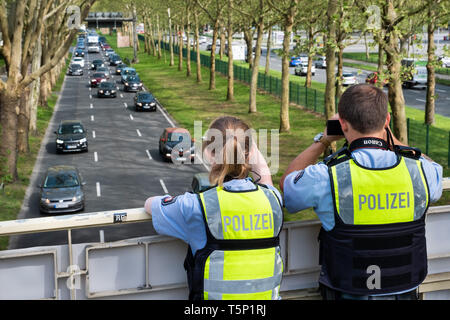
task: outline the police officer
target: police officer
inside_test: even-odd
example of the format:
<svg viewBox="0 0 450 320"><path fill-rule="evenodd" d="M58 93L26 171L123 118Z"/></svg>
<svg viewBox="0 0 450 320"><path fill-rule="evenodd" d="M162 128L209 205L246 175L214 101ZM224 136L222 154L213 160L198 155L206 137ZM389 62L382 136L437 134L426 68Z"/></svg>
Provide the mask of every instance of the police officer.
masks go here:
<svg viewBox="0 0 450 320"><path fill-rule="evenodd" d="M158 233L178 238L189 244L188 252L184 265L187 272L189 289L189 298L193 300L208 299L212 300L231 299L279 299L279 290L283 268L279 245L279 236L283 220L281 197L277 189L273 187L270 171L263 157L249 136L250 128L242 120L232 117L221 117L212 122L203 146L204 152L204 159L211 167L209 178L213 187L199 194L186 193L175 197L170 196L150 197L145 204L146 212L152 215L153 226ZM249 176L250 172L260 180L256 184Z"/></svg>
<svg viewBox="0 0 450 320"><path fill-rule="evenodd" d="M417 150L401 144L392 134L389 128L390 117L387 96L382 90L370 85L363 84L350 87L342 96L338 106L338 114L332 118L339 120L344 136L327 136L327 129L314 138L314 143L294 159L280 181L280 186L284 193L284 203L289 212L296 212L310 207L314 209L322 223L322 228L319 236L320 244L319 262L321 266L319 285L323 299L417 299L417 288L427 275L427 260L425 230L425 216L429 203L437 201L442 193L442 167ZM331 143L344 138L348 141L344 148L317 164L318 159Z"/></svg>

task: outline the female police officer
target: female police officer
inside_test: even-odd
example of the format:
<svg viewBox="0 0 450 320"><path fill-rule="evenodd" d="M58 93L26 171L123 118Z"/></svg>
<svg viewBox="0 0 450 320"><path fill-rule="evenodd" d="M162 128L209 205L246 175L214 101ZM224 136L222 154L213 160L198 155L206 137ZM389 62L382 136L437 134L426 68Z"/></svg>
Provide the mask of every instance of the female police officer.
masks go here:
<svg viewBox="0 0 450 320"><path fill-rule="evenodd" d="M269 169L266 162L248 134L250 128L246 123L236 117L220 117L212 122L203 145L204 157L211 166L209 177L213 187L199 194L186 193L175 197L170 196L150 197L145 204L146 212L152 215L153 226L158 233L176 237L189 244L188 253L184 264L187 274L191 300L206 299L279 299L279 288L283 269L279 245L279 234L281 230L283 219L280 193L273 187ZM249 176L250 172L261 178L256 184Z"/></svg>

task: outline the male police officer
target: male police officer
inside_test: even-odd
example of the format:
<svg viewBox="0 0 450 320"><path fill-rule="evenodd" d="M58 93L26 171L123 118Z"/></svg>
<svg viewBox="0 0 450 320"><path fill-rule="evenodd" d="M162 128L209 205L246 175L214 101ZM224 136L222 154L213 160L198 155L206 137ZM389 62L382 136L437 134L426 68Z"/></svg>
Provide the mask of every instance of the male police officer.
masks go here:
<svg viewBox="0 0 450 320"><path fill-rule="evenodd" d="M442 193L442 167L424 155L420 156L420 151L407 152L407 147L393 137L389 129L390 115L387 108L387 96L378 88L363 83L349 88L342 96L338 108L338 115L332 118L339 120L344 136L329 136L326 131L314 137L314 143L293 160L279 183L284 193L285 208L294 213L312 206L323 224L319 237L321 271L319 281L322 297L326 299L417 299L416 289L427 275L427 261L425 235L425 216L429 203L437 201ZM340 151L317 164L318 158L332 142L346 137L347 145Z"/></svg>

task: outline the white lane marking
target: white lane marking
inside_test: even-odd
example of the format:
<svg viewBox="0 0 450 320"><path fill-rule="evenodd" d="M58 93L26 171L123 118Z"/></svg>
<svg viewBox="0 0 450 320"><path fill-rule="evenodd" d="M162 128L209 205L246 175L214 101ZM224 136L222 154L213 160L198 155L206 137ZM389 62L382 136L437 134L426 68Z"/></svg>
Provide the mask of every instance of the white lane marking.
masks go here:
<svg viewBox="0 0 450 320"><path fill-rule="evenodd" d="M161 107L160 107L158 103L158 108L160 111L164 116L169 123L172 127L175 127L174 123L171 120L165 113Z"/></svg>
<svg viewBox="0 0 450 320"><path fill-rule="evenodd" d="M141 137L142 136L139 130L140 129L136 129L138 136Z"/></svg>
<svg viewBox="0 0 450 320"><path fill-rule="evenodd" d="M446 100L450 100L449 96L448 98L447 96Z"/></svg>
<svg viewBox="0 0 450 320"><path fill-rule="evenodd" d="M92 131L92 135L94 139L96 138L96 134L95 131Z"/></svg>
<svg viewBox="0 0 450 320"><path fill-rule="evenodd" d="M168 191L165 185L163 180L161 179L159 179L159 180L164 192L167 194L168 194Z"/></svg>
<svg viewBox="0 0 450 320"><path fill-rule="evenodd" d="M124 103L124 107L127 108L128 107L127 103Z"/></svg>
<svg viewBox="0 0 450 320"><path fill-rule="evenodd" d="M89 87L89 91L93 90L91 89L93 88Z"/></svg>
<svg viewBox="0 0 450 320"><path fill-rule="evenodd" d="M101 195L100 183L98 182L96 182L96 187L97 197L100 197Z"/></svg>
<svg viewBox="0 0 450 320"><path fill-rule="evenodd" d="M149 150L146 150L146 154L147 153L149 159L152 160L151 154L150 154Z"/></svg>
<svg viewBox="0 0 450 320"><path fill-rule="evenodd" d="M91 115L91 121L94 121L94 117L95 116Z"/></svg>
<svg viewBox="0 0 450 320"><path fill-rule="evenodd" d="M446 90L438 89L436 89L436 91L446 93L444 92L448 92Z"/></svg>
<svg viewBox="0 0 450 320"><path fill-rule="evenodd" d="M135 119L133 117L130 113L130 119L133 120Z"/></svg>
<svg viewBox="0 0 450 320"><path fill-rule="evenodd" d="M426 100L420 99L415 99L418 101L422 102L426 102Z"/></svg>
<svg viewBox="0 0 450 320"><path fill-rule="evenodd" d="M120 97L123 98L123 94L120 94Z"/></svg>
<svg viewBox="0 0 450 320"><path fill-rule="evenodd" d="M89 95L90 99L92 99L92 95L91 94Z"/></svg>
<svg viewBox="0 0 450 320"><path fill-rule="evenodd" d="M93 104L91 103L90 105L90 109L93 109Z"/></svg>
<svg viewBox="0 0 450 320"><path fill-rule="evenodd" d="M94 161L97 162L98 162L98 156L97 152L94 152Z"/></svg>

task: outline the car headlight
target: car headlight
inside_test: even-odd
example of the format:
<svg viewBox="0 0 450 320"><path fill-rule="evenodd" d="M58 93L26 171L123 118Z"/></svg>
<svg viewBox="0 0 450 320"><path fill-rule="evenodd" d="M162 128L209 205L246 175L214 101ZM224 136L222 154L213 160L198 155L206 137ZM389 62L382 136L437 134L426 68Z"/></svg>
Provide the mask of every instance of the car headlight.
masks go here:
<svg viewBox="0 0 450 320"><path fill-rule="evenodd" d="M103 93L103 90L99 90L99 93Z"/></svg>
<svg viewBox="0 0 450 320"><path fill-rule="evenodd" d="M64 141L59 139L57 139L56 142L57 144L61 144L65 142Z"/></svg>
<svg viewBox="0 0 450 320"><path fill-rule="evenodd" d="M137 103L138 106L142 106L142 103Z"/></svg>
<svg viewBox="0 0 450 320"><path fill-rule="evenodd" d="M51 201L47 198L41 198L41 202L43 202L47 204L51 203L49 202Z"/></svg>
<svg viewBox="0 0 450 320"><path fill-rule="evenodd" d="M91 67L94 68L94 64L91 64Z"/></svg>
<svg viewBox="0 0 450 320"><path fill-rule="evenodd" d="M128 86L128 84L129 83L125 82L125 85Z"/></svg>
<svg viewBox="0 0 450 320"><path fill-rule="evenodd" d="M121 70L119 69L115 70L118 72L121 72Z"/></svg>
<svg viewBox="0 0 450 320"><path fill-rule="evenodd" d="M151 105L149 106L153 106L157 105L153 102L149 104Z"/></svg>
<svg viewBox="0 0 450 320"><path fill-rule="evenodd" d="M76 202L81 200L82 196L80 195L76 195L78 196L75 196L72 198L72 202Z"/></svg>
<svg viewBox="0 0 450 320"><path fill-rule="evenodd" d="M142 85L141 81L140 83L138 83L139 86L143 86Z"/></svg>
<svg viewBox="0 0 450 320"><path fill-rule="evenodd" d="M87 141L87 139L86 138L82 138L79 142L80 143L86 143Z"/></svg>
<svg viewBox="0 0 450 320"><path fill-rule="evenodd" d="M111 93L115 93L116 91L115 90L111 90Z"/></svg>

